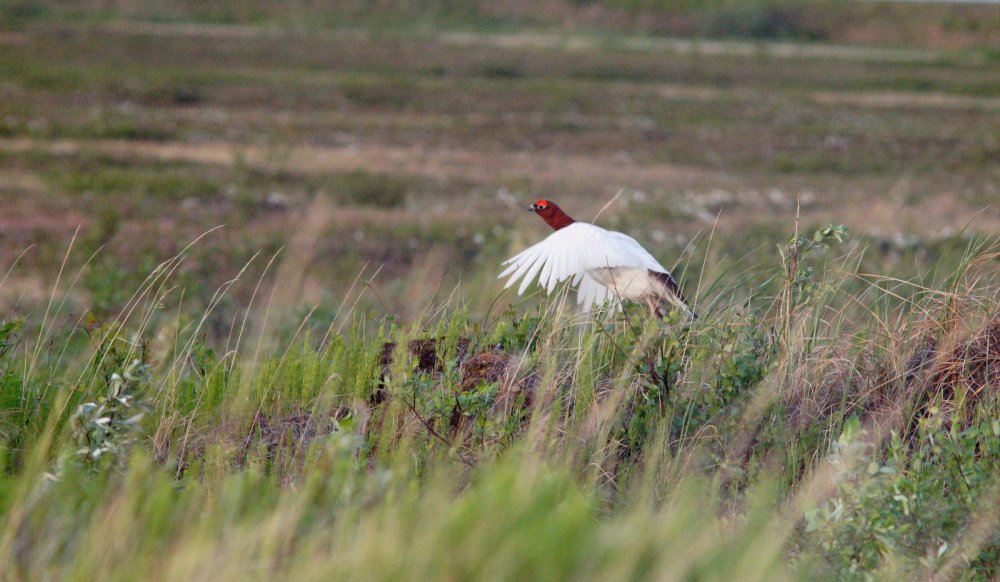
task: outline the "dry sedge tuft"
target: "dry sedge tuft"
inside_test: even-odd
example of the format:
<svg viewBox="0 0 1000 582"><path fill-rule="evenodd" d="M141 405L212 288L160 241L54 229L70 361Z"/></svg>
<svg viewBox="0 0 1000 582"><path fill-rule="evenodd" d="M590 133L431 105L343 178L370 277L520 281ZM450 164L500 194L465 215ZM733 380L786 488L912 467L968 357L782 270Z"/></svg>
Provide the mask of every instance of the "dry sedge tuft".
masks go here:
<svg viewBox="0 0 1000 582"><path fill-rule="evenodd" d="M955 347L935 366L930 384L932 390L941 394L946 398L953 397L957 389L962 388L973 401L994 396L996 392L1000 392L1000 317L995 317L986 327L963 344Z"/></svg>

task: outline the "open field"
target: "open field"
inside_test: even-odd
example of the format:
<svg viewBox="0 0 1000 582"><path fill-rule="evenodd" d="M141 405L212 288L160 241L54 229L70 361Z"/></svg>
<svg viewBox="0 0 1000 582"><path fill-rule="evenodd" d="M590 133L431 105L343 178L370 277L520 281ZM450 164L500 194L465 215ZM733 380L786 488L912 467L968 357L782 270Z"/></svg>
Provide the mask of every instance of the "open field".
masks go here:
<svg viewBox="0 0 1000 582"><path fill-rule="evenodd" d="M516 18L475 10L454 21L372 27L372 15L355 6L337 27L315 22L308 6L289 22L270 12L193 19L190 13L124 15L71 2L36 13L20 2L0 33L0 323L0 580L257 579L689 579L884 578L989 579L1000 568L1000 314L1000 66L991 21L999 8L928 9L942 25L922 42L916 28L892 27L893 42L869 42L880 18L843 19L812 43L782 33L765 42L715 35L651 36L677 21L648 19L648 4L599 2L574 13L588 26L559 27L565 5ZM583 318L555 297L517 297L495 279L501 261L548 233L525 208L538 197L556 200L571 214L631 234L673 271L702 317L649 322L640 309Z"/></svg>
<svg viewBox="0 0 1000 582"><path fill-rule="evenodd" d="M717 221L721 240L756 232L754 247L773 244L787 236L799 196L805 225L838 222L879 240L881 252L908 252L894 247L931 244L970 224L973 232L1000 233L1000 209L989 204L1000 194L997 130L1000 64L969 53L882 51L837 59L679 50L671 44L642 49L496 41L497 36L389 37L348 32L303 37L250 28L144 25L123 24L92 27L43 27L21 31L5 47L0 153L4 187L2 256L9 262L30 244L40 244L44 272L61 259L60 250L39 241L66 241L79 225L125 269L171 250L214 226L227 225L201 247L221 264L210 267L234 274L257 250L276 251L318 197L336 207L316 244L320 260L309 266L307 301L337 298L364 264L386 265L377 281L384 311L400 312L403 289L391 287L425 257L440 257L431 270L457 263L478 268L452 269L445 288L502 258L516 232L534 238L540 231L519 209L541 195L570 202L580 215L591 215L622 188L625 203L611 206L604 219L660 246L662 257L675 257Z"/></svg>

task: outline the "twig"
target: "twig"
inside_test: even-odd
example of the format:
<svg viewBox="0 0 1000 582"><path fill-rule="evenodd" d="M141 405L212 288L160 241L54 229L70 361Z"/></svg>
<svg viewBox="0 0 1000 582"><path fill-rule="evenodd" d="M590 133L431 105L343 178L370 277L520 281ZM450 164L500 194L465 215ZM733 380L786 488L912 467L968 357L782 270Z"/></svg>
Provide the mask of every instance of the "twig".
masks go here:
<svg viewBox="0 0 1000 582"><path fill-rule="evenodd" d="M403 399L404 403L407 407L417 418L431 434L445 444L450 448L454 448L454 444L446 438L439 434L433 427L431 423L424 418L408 400ZM469 459L465 458L462 453L456 451L460 461L472 468L475 464Z"/></svg>

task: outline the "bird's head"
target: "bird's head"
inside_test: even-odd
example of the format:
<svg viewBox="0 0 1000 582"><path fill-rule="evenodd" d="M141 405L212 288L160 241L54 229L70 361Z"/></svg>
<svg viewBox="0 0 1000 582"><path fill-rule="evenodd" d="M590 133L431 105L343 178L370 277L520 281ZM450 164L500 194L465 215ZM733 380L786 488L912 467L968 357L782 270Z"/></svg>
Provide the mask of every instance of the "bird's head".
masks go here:
<svg viewBox="0 0 1000 582"><path fill-rule="evenodd" d="M559 206L548 200L540 199L530 206L529 210L536 213L538 215L556 231L567 226L575 221L563 212Z"/></svg>
<svg viewBox="0 0 1000 582"><path fill-rule="evenodd" d="M529 210L541 215L545 214L549 214L560 209L555 203L544 199L540 199L530 206Z"/></svg>

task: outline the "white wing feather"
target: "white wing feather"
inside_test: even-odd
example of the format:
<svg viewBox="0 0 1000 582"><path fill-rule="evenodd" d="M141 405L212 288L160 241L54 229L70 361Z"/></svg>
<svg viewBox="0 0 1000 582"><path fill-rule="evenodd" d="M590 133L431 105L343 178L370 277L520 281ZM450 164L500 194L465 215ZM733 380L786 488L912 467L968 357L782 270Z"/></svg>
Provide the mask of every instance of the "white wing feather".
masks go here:
<svg viewBox="0 0 1000 582"><path fill-rule="evenodd" d="M504 262L507 267L498 278L510 276L504 288L509 288L520 280L519 295L524 293L538 275L538 283L550 293L554 290L557 284L571 278L573 286L578 286L578 303L585 308L615 300L614 294L588 274L588 270L610 267L626 267L643 268L660 272L668 271L636 241L627 235L607 230L591 224L578 222L556 231L543 240Z"/></svg>

